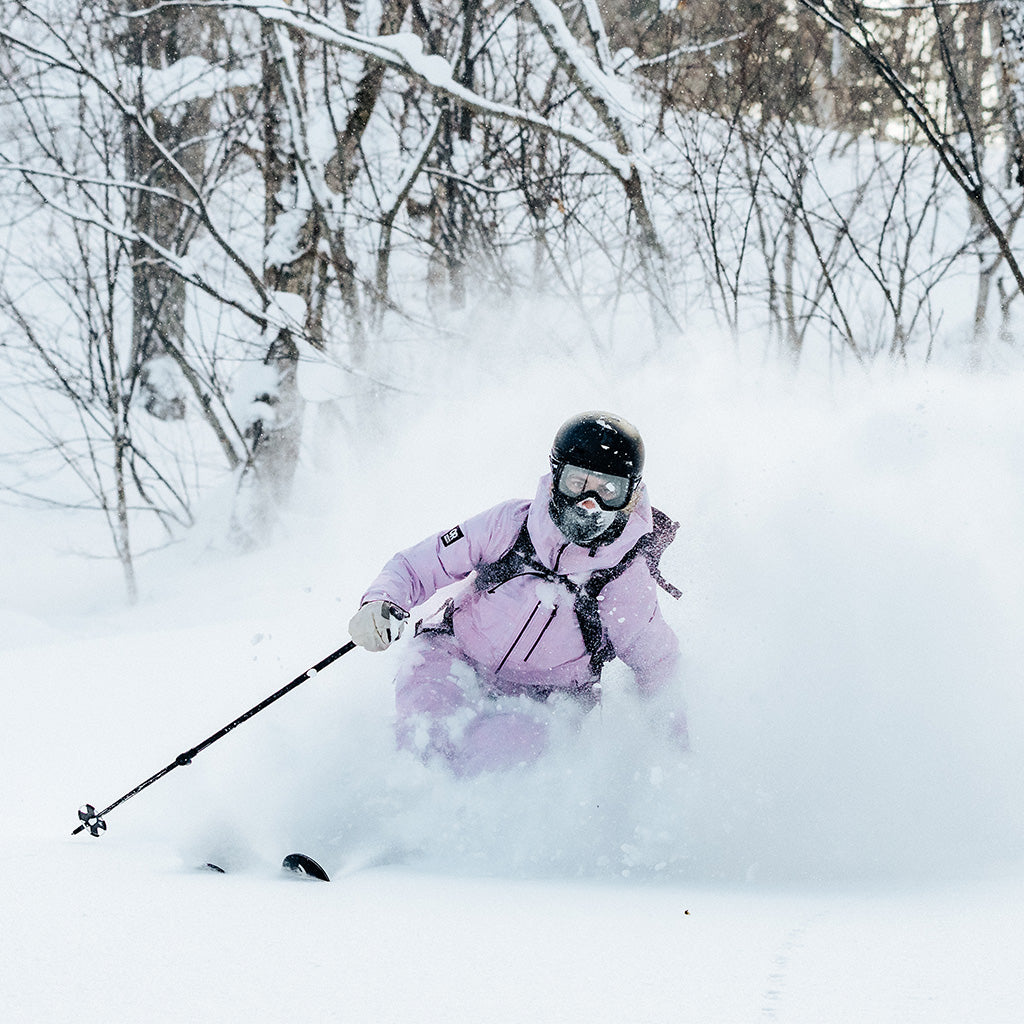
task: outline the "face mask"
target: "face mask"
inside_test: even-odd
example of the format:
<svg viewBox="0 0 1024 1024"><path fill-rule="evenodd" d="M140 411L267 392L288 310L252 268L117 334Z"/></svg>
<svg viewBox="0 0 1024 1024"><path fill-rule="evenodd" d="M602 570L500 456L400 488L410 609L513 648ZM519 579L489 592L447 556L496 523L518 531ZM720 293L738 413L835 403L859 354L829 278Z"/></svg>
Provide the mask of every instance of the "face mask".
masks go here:
<svg viewBox="0 0 1024 1024"><path fill-rule="evenodd" d="M579 502L566 501L564 496L558 495L561 500L552 499L550 510L553 519L562 534L572 543L582 546L593 544L615 522L616 511L602 509L597 502L589 498Z"/></svg>

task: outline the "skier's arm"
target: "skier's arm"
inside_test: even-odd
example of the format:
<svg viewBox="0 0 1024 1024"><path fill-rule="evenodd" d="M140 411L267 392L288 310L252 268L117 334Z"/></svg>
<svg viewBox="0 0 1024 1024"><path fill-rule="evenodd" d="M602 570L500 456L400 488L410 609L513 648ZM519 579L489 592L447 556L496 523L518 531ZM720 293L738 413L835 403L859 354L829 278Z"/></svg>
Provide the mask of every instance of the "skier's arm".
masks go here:
<svg viewBox="0 0 1024 1024"><path fill-rule="evenodd" d="M616 646L616 653L634 672L638 690L642 696L651 698L677 681L680 665L680 650L677 636L662 616L660 609L656 604L649 620L624 647Z"/></svg>
<svg viewBox="0 0 1024 1024"><path fill-rule="evenodd" d="M690 748L682 681L682 659L678 638L663 616L658 603L657 586L642 562L638 562L605 589L603 614L617 655L634 673L638 691L649 707L655 727L684 751ZM630 607L634 614L620 614Z"/></svg>
<svg viewBox="0 0 1024 1024"><path fill-rule="evenodd" d="M681 655L678 638L663 618L659 609L648 625L638 636L633 645L620 652L620 658L634 670L637 687L647 706L652 729L667 739L680 751L685 752L691 749L686 708L683 690Z"/></svg>
<svg viewBox="0 0 1024 1024"><path fill-rule="evenodd" d="M361 603L385 600L408 612L421 604L442 588L466 577L478 566L495 560L505 553L515 541L530 502L513 500L474 516L448 531L430 536L417 544L396 554L389 560L363 596Z"/></svg>

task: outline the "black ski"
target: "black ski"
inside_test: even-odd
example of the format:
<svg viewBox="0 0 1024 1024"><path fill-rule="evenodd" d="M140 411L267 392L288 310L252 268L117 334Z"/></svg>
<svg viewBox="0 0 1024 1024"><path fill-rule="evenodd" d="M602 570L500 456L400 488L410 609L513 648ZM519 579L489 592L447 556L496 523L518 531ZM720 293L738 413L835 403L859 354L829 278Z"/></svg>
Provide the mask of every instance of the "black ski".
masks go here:
<svg viewBox="0 0 1024 1024"><path fill-rule="evenodd" d="M286 856L282 863L282 868L299 875L329 882L329 877L325 870L313 859L301 853L293 853Z"/></svg>
<svg viewBox="0 0 1024 1024"><path fill-rule="evenodd" d="M299 853L293 853L286 856L281 864L282 870L301 877L326 881L330 881L329 876L323 867L314 860L306 855ZM202 865L202 869L222 874L227 873L224 867L212 862L208 862Z"/></svg>

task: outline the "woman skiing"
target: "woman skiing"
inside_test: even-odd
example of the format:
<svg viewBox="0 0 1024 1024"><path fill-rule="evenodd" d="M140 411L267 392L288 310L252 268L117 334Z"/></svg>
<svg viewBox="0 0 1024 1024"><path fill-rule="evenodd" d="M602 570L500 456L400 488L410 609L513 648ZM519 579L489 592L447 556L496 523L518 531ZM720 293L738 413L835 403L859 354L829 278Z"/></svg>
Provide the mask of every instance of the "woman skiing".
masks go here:
<svg viewBox="0 0 1024 1024"><path fill-rule="evenodd" d="M544 750L553 713L568 706L587 711L599 701L601 672L607 662L617 657L633 670L639 692L646 699L665 694L665 729L686 749L686 719L675 695L680 648L658 607L658 584L678 598L679 593L663 580L656 563L678 526L651 506L643 480L644 446L636 427L611 413L589 412L570 418L558 431L550 453L551 473L541 479L534 500L509 500L393 556L370 586L348 628L354 642L371 651L382 651L400 636L410 611L453 582L473 577L432 619L420 622L396 681L397 740L426 760L442 758L460 775L504 768L535 760Z"/></svg>

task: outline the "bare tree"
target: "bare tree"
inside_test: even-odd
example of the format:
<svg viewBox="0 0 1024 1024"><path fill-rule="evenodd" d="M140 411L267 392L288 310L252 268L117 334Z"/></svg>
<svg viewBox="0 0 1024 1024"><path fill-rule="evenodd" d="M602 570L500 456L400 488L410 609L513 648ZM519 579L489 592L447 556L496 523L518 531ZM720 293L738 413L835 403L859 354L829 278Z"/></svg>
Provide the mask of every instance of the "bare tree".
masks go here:
<svg viewBox="0 0 1024 1024"><path fill-rule="evenodd" d="M246 542L260 542L287 501L312 421L298 387L305 362L331 363L342 382L330 410L336 423L379 408L395 381L395 344L413 362L467 334L472 304L546 292L580 311L591 343L603 352L677 334L688 302L710 308L736 343L767 335L795 364L822 350L832 359L910 358L933 319L935 288L951 265L978 259L978 320L985 321L990 290L997 289L1004 329L1022 280L1010 240L1022 205L1014 184L991 181L985 155L993 140L1017 138L1016 7L876 11L847 0L669 5L587 0L384 0L373 9L336 0L307 4L250 0L130 0L83 19L66 0L67 24L45 21L33 4L17 0L0 17L0 93L13 133L0 147L0 173L12 198L12 218L105 246L110 260L89 272L114 298L85 312L61 298L67 316L90 327L73 334L108 412L90 450L110 453L110 477L127 481L121 506L128 531L148 507L172 526L187 519L192 495L226 475L236 484L235 525ZM79 358L53 335L8 271L4 307L13 335L54 380L72 379L60 361ZM145 408L201 435L203 470L181 486L181 450L142 443L178 426L141 414ZM943 200L954 185L967 195L976 221L970 237L943 238ZM617 340L614 325L625 308L647 328ZM990 58L977 41L998 22L1005 45ZM42 254L27 251L24 278L43 268ZM997 61L1002 69L996 104L987 84ZM76 280L69 248L61 280ZM142 452L150 467L132 482Z"/></svg>
<svg viewBox="0 0 1024 1024"><path fill-rule="evenodd" d="M965 196L977 224L981 243L990 238L1000 261L1004 263L1018 290L1024 286L1024 272L1010 242L1020 210L1007 205L994 187L984 163L985 146L988 124L982 123L977 86L973 90L962 65L962 36L954 23L962 12L950 11L938 3L931 4L931 27L935 44L935 59L942 73L941 89L935 88L932 75L918 75L913 79L900 73L876 27L880 19L872 11L854 0L800 0L801 4L844 38L870 65L877 80L889 90L913 126L914 136L933 150L951 180ZM987 273L982 245L981 249L982 279L975 322L977 335L987 296Z"/></svg>
<svg viewBox="0 0 1024 1024"><path fill-rule="evenodd" d="M45 228L48 241L43 260L29 247L6 255L0 295L0 321L6 368L15 387L4 391L2 402L39 444L23 483L7 481L27 500L97 510L105 518L131 601L137 594L135 561L141 534L143 547L166 539L193 521L189 471L137 420L135 406L141 368L131 357L131 295L126 283L132 255L132 233L119 177L123 151L119 111L89 108L87 150L63 149L63 115L70 109L83 109L88 91L81 80L66 79L55 104L57 79L46 75L47 87L35 92L40 83L28 69L17 77L22 112L33 115L28 137L34 152L48 154L66 170L38 168L20 173L19 203L35 205L34 228ZM53 120L39 114L38 98L44 98ZM49 474L59 475L64 484L56 489L48 484Z"/></svg>

